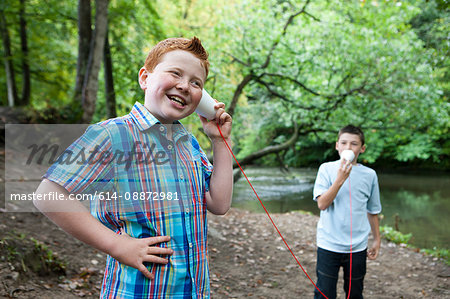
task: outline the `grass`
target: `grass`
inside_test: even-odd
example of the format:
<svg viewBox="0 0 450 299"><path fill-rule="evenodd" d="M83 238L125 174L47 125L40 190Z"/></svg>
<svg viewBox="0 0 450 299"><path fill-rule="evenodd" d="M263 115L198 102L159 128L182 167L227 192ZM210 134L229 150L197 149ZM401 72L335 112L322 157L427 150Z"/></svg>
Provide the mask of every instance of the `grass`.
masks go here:
<svg viewBox="0 0 450 299"><path fill-rule="evenodd" d="M0 255L2 260L8 262L12 268L24 273L30 271L40 275L57 274L65 274L66 268L66 263L59 258L56 253L49 249L47 245L31 237L29 237L24 234L19 234L14 232L10 232L4 237L0 239Z"/></svg>

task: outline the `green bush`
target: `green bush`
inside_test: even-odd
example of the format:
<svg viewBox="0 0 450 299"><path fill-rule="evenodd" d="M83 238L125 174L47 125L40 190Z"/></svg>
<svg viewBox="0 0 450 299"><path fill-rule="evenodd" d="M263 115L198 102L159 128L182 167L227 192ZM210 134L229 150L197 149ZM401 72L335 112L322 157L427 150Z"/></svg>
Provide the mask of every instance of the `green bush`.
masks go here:
<svg viewBox="0 0 450 299"><path fill-rule="evenodd" d="M406 234L404 234L400 232L395 230L391 227L387 226L380 226L380 231L383 237L384 237L388 240L397 244L408 244L408 243L412 237L412 233Z"/></svg>
<svg viewBox="0 0 450 299"><path fill-rule="evenodd" d="M391 227L384 225L386 226L380 226L380 231L382 236L386 239L397 244L406 244L410 248L416 248L413 246L408 244L408 243L412 237L411 233L406 234L400 233L402 232L397 231ZM449 249L442 249L435 247L432 249L417 249L417 251L437 258L443 259L446 264L450 266Z"/></svg>

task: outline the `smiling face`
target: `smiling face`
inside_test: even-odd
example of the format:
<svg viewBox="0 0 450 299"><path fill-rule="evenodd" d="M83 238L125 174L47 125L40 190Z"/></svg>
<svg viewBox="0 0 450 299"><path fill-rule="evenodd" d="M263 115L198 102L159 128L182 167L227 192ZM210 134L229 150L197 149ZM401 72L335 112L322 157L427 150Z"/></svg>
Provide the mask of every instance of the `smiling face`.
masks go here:
<svg viewBox="0 0 450 299"><path fill-rule="evenodd" d="M336 149L338 152L340 156L343 150L351 150L354 152L355 156L354 160L353 160L352 164L356 164L359 154L364 152L366 148L362 143L360 136L356 134L346 133L342 133L339 137L338 141L336 143Z"/></svg>
<svg viewBox="0 0 450 299"><path fill-rule="evenodd" d="M188 116L194 112L198 105L201 99L204 82L206 78L206 72L199 59L189 52L181 50L174 50L163 55L161 59L152 72L148 72L143 66L139 73L139 82L141 87L145 92L145 107L162 123L172 123Z"/></svg>

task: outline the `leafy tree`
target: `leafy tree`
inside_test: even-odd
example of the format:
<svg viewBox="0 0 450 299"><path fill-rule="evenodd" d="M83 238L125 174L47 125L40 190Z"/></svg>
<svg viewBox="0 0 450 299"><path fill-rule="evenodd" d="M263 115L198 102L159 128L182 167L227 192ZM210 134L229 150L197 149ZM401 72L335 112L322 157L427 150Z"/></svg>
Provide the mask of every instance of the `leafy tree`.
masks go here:
<svg viewBox="0 0 450 299"><path fill-rule="evenodd" d="M26 86L27 84L23 74L27 72L24 60L29 64L30 86L29 108L42 109L71 102L66 95L71 86L73 74L71 60L76 61L75 54L73 50L74 42L73 35L76 31L76 6L58 1L47 0L46 5L32 1L26 1L24 5L17 1L2 2L1 7L8 25L11 42L11 51L12 55L9 60L12 64L15 71L15 79L18 86ZM23 14L26 21L26 29L27 53L23 55L21 37L20 12L21 7L25 8ZM0 88L1 104L6 105L6 86L4 69L0 67ZM42 115L47 119L53 117L50 115Z"/></svg>
<svg viewBox="0 0 450 299"><path fill-rule="evenodd" d="M433 53L424 48L422 43L408 25L410 19L421 10L412 3L379 2L377 6L354 1L303 2L294 4L289 1L266 0L255 6L249 1L243 1L232 10L228 8L221 12L230 17L216 27L222 42L219 46L229 58L222 68L240 74L238 83L233 90L239 101L235 115L243 130L235 130L236 140L242 140L238 146L241 159L264 146L285 142L293 132L294 122L300 127L298 145L285 156L293 166L303 161L298 153L308 144L334 143L336 131L345 124L351 123L362 126L368 136L369 150L364 156L367 162L373 162L381 156L402 161L418 158L425 159L431 157L438 161L442 152L436 132L445 128L448 121L448 106L443 106L440 97L441 92L433 78L430 60ZM335 153L332 147L324 154L329 157ZM316 160L324 160L324 156L316 155ZM246 98L239 95L242 90Z"/></svg>
<svg viewBox="0 0 450 299"><path fill-rule="evenodd" d="M116 104L117 115L123 115L129 112L131 106L137 101L142 101L143 93L137 82L137 78L138 70L143 66L146 55L151 47L158 41L166 37L164 23L155 7L155 1L148 0L136 3L124 0L117 0L115 1L110 1L109 10L109 25L108 32L109 38L111 59L113 67L114 91L116 99ZM99 100L93 120L93 122L108 118L105 88L99 88ZM104 83L101 78L100 83Z"/></svg>
<svg viewBox="0 0 450 299"><path fill-rule="evenodd" d="M65 2L50 0L43 2L27 1L25 16L27 21L28 52L28 60L30 67L32 89L29 108L33 113L33 121L58 122L73 122L78 118L77 107L74 102L82 103L74 89L75 85L83 83L85 75L81 71L78 81L76 75L78 51L78 7L88 8L92 1L82 1L84 6L78 6L76 2ZM149 0L137 2L133 2L122 0L110 0L109 5L109 39L111 58L112 77L117 78L114 83L118 114L128 113L130 105L142 98L142 93L137 83L137 71L142 65L147 51L156 41L165 37L161 19L155 9L155 1ZM22 59L20 37L19 14L20 4L18 0L3 3L0 5L8 26L11 44L11 56L7 61L11 62L11 67L15 72L17 86L22 86ZM92 121L98 121L107 118L105 80L103 76L110 72L105 73L101 67L99 71L98 94L98 99ZM0 68L0 105L7 105L7 89L5 68ZM92 33L91 14L82 23ZM89 49L89 42L81 45L81 49ZM88 57L81 55L81 61L86 62ZM77 88L81 94L80 84ZM3 43L0 50L3 54Z"/></svg>
<svg viewBox="0 0 450 299"><path fill-rule="evenodd" d="M0 8L0 28L4 51L5 69L7 85L8 102L9 106L21 105L25 105L29 104L30 98L30 68L28 58L27 22L25 15L25 0L20 0L18 7L14 7L16 3L12 4L3 4ZM19 56L21 60L22 72L22 97L18 96L15 72L12 59L11 40L10 42L9 25L5 14L8 10L10 12L18 9L19 22L20 48L20 52Z"/></svg>
<svg viewBox="0 0 450 299"><path fill-rule="evenodd" d="M443 1L427 1L420 4L421 12L411 19L410 24L420 39L424 42L424 46L433 53L430 62L433 68L433 75L442 93L440 107L448 106L448 100L450 97L450 66L448 58L449 56L449 33L448 24L450 24L450 10L448 1ZM442 150L441 157L450 157L450 136L449 125L447 121L447 125L433 132L434 134L440 136L436 142L442 145ZM449 159L440 159L447 162L446 168L450 167Z"/></svg>
<svg viewBox="0 0 450 299"><path fill-rule="evenodd" d="M214 97L226 103L234 118L234 147L240 158L249 163L258 158L261 162L294 165L315 164L336 155L332 145L338 128L348 123L360 124L366 132L369 148L363 156L367 162L432 160L437 163L449 160L448 54L448 7L443 0L376 1L336 0L323 1L253 0L153 0L140 1L110 0L108 7L108 38L104 38L106 55L105 70L99 68L98 95L92 121L99 121L115 114L124 115L135 101L142 100L143 94L137 83L137 71L142 65L148 50L159 40L172 36L200 37L210 54L211 70L206 87ZM18 86L25 86L23 58L28 56L31 82L30 107L40 112L39 118L54 121L70 120L73 116L74 86L81 81L76 80L78 33L76 3L48 0L44 3L27 0L24 16L27 22L28 55L22 55L20 32L20 0L0 4L8 30L11 53L3 62L9 62ZM7 105L6 68L0 68L0 93L2 105ZM201 127L195 114L184 122L192 132ZM116 100L106 100L113 90ZM207 145L207 138L200 137L202 144ZM91 28L88 20L82 23Z"/></svg>

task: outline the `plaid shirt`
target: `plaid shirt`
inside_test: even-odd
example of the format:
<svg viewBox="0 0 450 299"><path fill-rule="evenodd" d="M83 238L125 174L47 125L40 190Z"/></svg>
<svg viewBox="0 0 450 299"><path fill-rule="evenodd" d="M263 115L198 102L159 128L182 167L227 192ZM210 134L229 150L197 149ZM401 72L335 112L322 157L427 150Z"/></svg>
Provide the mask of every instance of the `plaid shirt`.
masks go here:
<svg viewBox="0 0 450 299"><path fill-rule="evenodd" d="M75 163L56 163L50 167L44 177L61 185L71 193L86 193L92 195L90 203L91 213L102 223L117 233L122 230L131 236L137 238L165 235L172 237L170 241L157 246L172 248L174 252L167 265L147 263L147 269L156 276L151 282L136 269L122 264L108 255L100 298L201 298L210 296L208 263L207 258L207 219L205 194L208 190L212 167L195 138L179 123L172 125L173 139L168 141L166 129L142 104L136 102L130 114L90 126L83 135L66 150L72 153L84 152Z"/></svg>

